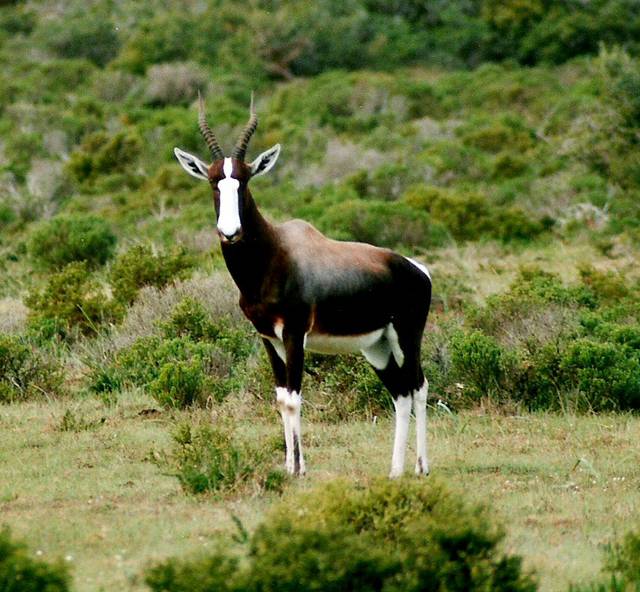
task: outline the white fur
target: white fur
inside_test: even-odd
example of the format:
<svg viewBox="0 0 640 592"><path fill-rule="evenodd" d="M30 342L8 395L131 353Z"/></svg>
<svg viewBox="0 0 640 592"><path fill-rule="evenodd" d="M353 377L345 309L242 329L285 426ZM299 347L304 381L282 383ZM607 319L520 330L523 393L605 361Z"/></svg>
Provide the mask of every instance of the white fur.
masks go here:
<svg viewBox="0 0 640 592"><path fill-rule="evenodd" d="M378 342L383 335L385 329L379 329L372 332L360 335L346 336L338 336L315 333L307 333L306 348L317 353L333 354L340 353L355 353L369 348Z"/></svg>
<svg viewBox="0 0 640 592"><path fill-rule="evenodd" d="M414 414L416 419L416 435L417 447L416 445L417 457L415 471L417 475L427 475L429 472L429 468L427 450L427 410L428 382L426 379L420 389L414 392L413 399Z"/></svg>
<svg viewBox="0 0 640 592"><path fill-rule="evenodd" d="M401 396L394 400L395 412L395 430L393 452L390 476L392 478L398 477L402 475L404 471L404 465L408 434L409 423L412 404L412 397L410 396Z"/></svg>
<svg viewBox="0 0 640 592"><path fill-rule="evenodd" d="M294 462L293 459L293 433L291 427L290 415L287 411L287 405L289 393L287 389L283 387L276 387L276 402L282 418L284 430L286 452L285 461L286 472L293 473Z"/></svg>
<svg viewBox="0 0 640 592"><path fill-rule="evenodd" d="M387 326L386 335L387 339L390 345L391 351L399 368L403 367L404 362L404 354L400 346L399 341L398 335L395 329L391 323Z"/></svg>
<svg viewBox="0 0 640 592"><path fill-rule="evenodd" d="M196 178L208 181L208 166L198 158L176 147L174 149L174 153L181 165L187 173Z"/></svg>
<svg viewBox="0 0 640 592"><path fill-rule="evenodd" d="M398 335L390 322L386 327L365 334L355 335L337 336L311 332L306 334L304 340L304 348L317 353L328 354L361 353L374 368L381 370L386 368L392 354L400 368L404 363L404 355L398 341ZM286 362L286 355L283 342L283 336L284 324L279 321L274 324L275 338L264 336L271 342L280 358Z"/></svg>
<svg viewBox="0 0 640 592"><path fill-rule="evenodd" d="M281 148L280 144L276 144L271 148L259 155L250 165L252 176L258 176L266 173L272 169L278 159Z"/></svg>
<svg viewBox="0 0 640 592"><path fill-rule="evenodd" d="M239 194L238 196L239 182L237 179L231 177L233 170L233 166L231 158L225 158L223 168L225 178L218 182L218 187L220 194L220 206L217 225L218 230L226 237L231 237L241 230L241 224L239 210Z"/></svg>
<svg viewBox="0 0 640 592"><path fill-rule="evenodd" d="M427 267L424 265L408 257L405 258L416 267L423 273L431 280L431 276L429 271Z"/></svg>
<svg viewBox="0 0 640 592"><path fill-rule="evenodd" d="M303 455L301 433L301 409L302 399L300 394L294 391L290 392L285 387L276 387L276 400L283 422L285 437L286 452L285 459L285 466L288 473L293 474L295 471L295 459L294 455L295 439L297 439L299 452L299 468L300 474L304 474L306 469Z"/></svg>

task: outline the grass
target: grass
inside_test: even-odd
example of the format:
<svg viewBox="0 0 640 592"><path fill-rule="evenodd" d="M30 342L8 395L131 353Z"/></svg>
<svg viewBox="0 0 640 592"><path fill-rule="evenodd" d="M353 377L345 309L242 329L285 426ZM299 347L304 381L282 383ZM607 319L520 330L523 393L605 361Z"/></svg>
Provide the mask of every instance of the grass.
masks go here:
<svg viewBox="0 0 640 592"><path fill-rule="evenodd" d="M173 555L184 555L212 547L217 535L235 533L234 515L249 529L254 526L275 499L275 494L229 498L222 501L185 495L174 477L164 474L151 459L170 445L170 431L175 414L149 412L153 402L138 393L124 393L114 407L106 407L96 399L8 405L0 409L3 444L0 454L0 522L8 524L37 554L46 558L63 557L71 564L77 592L104 590L144 590L139 574L151 562ZM589 581L599 573L604 545L633 527L640 498L639 418L627 415L575 416L545 415L507 416L478 412L449 416L432 411L430 422L430 450L432 469L471 500L490 505L508 530L508 550L524 555L526 566L538 572L542 590L567 590L568 584ZM392 426L387 417L375 423L307 424L303 431L310 474L288 486L291 494L340 475L365 483L372 477L387 473L391 450ZM230 409L244 438L262 441L281 433L274 409L273 421L253 422L241 406ZM191 413L203 415L205 411L179 413L184 419ZM407 468L413 464L409 454Z"/></svg>

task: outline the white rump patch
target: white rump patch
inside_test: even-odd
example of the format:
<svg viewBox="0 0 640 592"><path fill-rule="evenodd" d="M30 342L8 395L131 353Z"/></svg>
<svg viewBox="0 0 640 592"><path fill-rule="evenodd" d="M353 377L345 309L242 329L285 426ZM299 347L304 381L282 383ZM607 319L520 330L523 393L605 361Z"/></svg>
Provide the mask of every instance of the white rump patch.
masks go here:
<svg viewBox="0 0 640 592"><path fill-rule="evenodd" d="M220 207L217 225L218 230L227 237L231 237L241 230L241 224L239 212L239 194L238 196L239 182L237 179L231 177L233 170L233 166L231 158L225 158L223 168L225 178L218 182L218 187L220 194Z"/></svg>
<svg viewBox="0 0 640 592"><path fill-rule="evenodd" d="M283 341L281 339L265 336L264 337L268 339L273 346L278 356L282 361L286 363L286 352Z"/></svg>
<svg viewBox="0 0 640 592"><path fill-rule="evenodd" d="M390 356L393 355L398 367L402 367L404 363L404 354L399 344L397 332L391 323L389 323L378 341L368 348L362 349L362 353L370 364L378 370L382 370L386 368L389 362Z"/></svg>
<svg viewBox="0 0 640 592"><path fill-rule="evenodd" d="M416 267L423 273L431 280L431 276L429 271L427 267L424 265L408 257L405 258Z"/></svg>
<svg viewBox="0 0 640 592"><path fill-rule="evenodd" d="M391 348L391 352L392 352L398 367L402 367L404 363L404 354L399 344L398 336L396 331L391 322L387 327L386 336Z"/></svg>

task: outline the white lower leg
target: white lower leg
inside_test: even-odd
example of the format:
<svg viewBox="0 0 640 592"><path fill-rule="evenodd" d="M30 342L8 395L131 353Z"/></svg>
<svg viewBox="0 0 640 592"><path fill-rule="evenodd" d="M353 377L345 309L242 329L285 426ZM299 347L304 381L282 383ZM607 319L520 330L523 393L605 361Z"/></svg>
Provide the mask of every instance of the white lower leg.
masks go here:
<svg viewBox="0 0 640 592"><path fill-rule="evenodd" d="M414 414L416 419L417 457L415 471L417 475L425 475L429 473L429 469L427 451L427 408L428 382L426 378L424 383L420 389L414 393L413 401L414 407Z"/></svg>
<svg viewBox="0 0 640 592"><path fill-rule="evenodd" d="M289 396L287 389L283 387L276 387L276 398L278 409L281 415L283 422L285 441L286 452L285 453L285 468L288 473L293 474L294 470L294 445L293 432L291 428L291 417L287 407Z"/></svg>
<svg viewBox="0 0 640 592"><path fill-rule="evenodd" d="M303 454L301 434L301 406L302 400L301 395L295 392L291 392L288 397L287 408L292 433L294 474L304 475L306 469Z"/></svg>
<svg viewBox="0 0 640 592"><path fill-rule="evenodd" d="M394 444L390 477L397 477L403 474L404 468L404 461L407 442L409 422L411 409L412 396L401 396L394 400L395 412L395 429Z"/></svg>

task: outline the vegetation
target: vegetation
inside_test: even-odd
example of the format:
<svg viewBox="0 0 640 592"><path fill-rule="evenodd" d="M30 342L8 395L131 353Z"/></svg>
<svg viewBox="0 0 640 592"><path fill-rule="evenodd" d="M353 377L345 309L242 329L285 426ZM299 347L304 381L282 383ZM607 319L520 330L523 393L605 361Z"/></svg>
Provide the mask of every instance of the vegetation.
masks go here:
<svg viewBox="0 0 640 592"><path fill-rule="evenodd" d="M160 464L176 475L184 490L192 494L213 493L235 493L251 484L256 490L278 491L282 488L285 477L284 471L273 469L273 452L280 451L281 445L279 439L270 447L252 447L243 442L238 442L229 427L220 426L215 428L205 425L194 428L187 422L176 425L173 433L174 449Z"/></svg>
<svg viewBox="0 0 640 592"><path fill-rule="evenodd" d="M296 498L297 515L292 516L290 499L276 507L248 541L248 564L239 569L237 556L221 548L215 555L190 562L170 560L151 569L146 576L147 585L154 591L213 590L412 590L436 589L456 590L505 590L532 591L537 588L532 578L522 573L520 557L503 555L497 547L503 535L479 509L467 507L453 494L435 482L428 486L400 481L377 481L364 489L338 482Z"/></svg>
<svg viewBox="0 0 640 592"><path fill-rule="evenodd" d="M44 223L33 232L29 245L29 251L32 257L42 263L52 268L60 268L72 262L85 262L91 266L103 265L112 256L116 242L116 238L109 226L101 219L95 216L79 216L62 216L54 218Z"/></svg>
<svg viewBox="0 0 640 592"><path fill-rule="evenodd" d="M152 556L160 564L146 575L150 585L188 589L270 589L289 574L291 587L416 589L431 581L445 587L533 589L527 567L536 567L543 589L566 590L569 585L634 587L633 534L603 560L595 545L615 540L610 521L628 527L623 508L637 507L631 449L640 401L640 60L640 17L634 0L495 0L434 2L369 0L249 3L96 2L0 2L0 424L11 452L0 456L0 509L15 532L43 551L33 532L46 523L50 550L71 545L78 521L90 525L79 539L92 552L72 569L78 590L144 588L143 567ZM382 487L371 476L385 473L388 449L390 397L363 358L307 356L304 382L305 442L313 472L307 485L289 482L276 467L282 455L280 418L274 408L272 372L253 328L242 318L217 245L210 189L182 172L172 156L175 145L205 157L196 108L198 91L205 97L209 119L226 149L245 122L252 89L260 119L249 158L279 141L284 149L275 171L252 182L259 208L273 221L303 217L333 238L373 242L428 263L434 279L433 307L422 347L435 435L434 468L447 480L469 482L469 505L408 481ZM373 526L356 532L357 519L338 526L330 517L362 503L368 492L434 502L433 513L392 541ZM308 505L310 530L269 508L280 495L298 497ZM507 543L525 562L500 550L501 531L474 505L492 499L505 518ZM308 553L285 575L278 566L294 543L307 546ZM169 516L167 525L147 521L140 499L155 499L151 514ZM361 488L315 486L344 473ZM450 560L461 544L468 544L464 562ZM112 515L120 526L126 537L114 543ZM581 541L574 555L560 532ZM136 509L122 519L120 499ZM140 545L129 564L128 540ZM329 492L342 499L344 508L332 507ZM583 494L586 514L572 513ZM377 506L361 512L378 520ZM218 547L233 534L238 545ZM178 557L199 550L201 560ZM600 561L609 569L597 580ZM569 557L560 567L550 557Z"/></svg>
<svg viewBox="0 0 640 592"><path fill-rule="evenodd" d="M0 402L4 403L32 398L47 397L61 393L63 379L60 365L47 353L39 351L27 341L17 337L6 335L0 335Z"/></svg>
<svg viewBox="0 0 640 592"><path fill-rule="evenodd" d="M68 570L65 565L61 563L51 564L44 561L31 558L23 544L14 541L8 528L3 528L0 532L0 587L8 592L68 592L70 581Z"/></svg>

